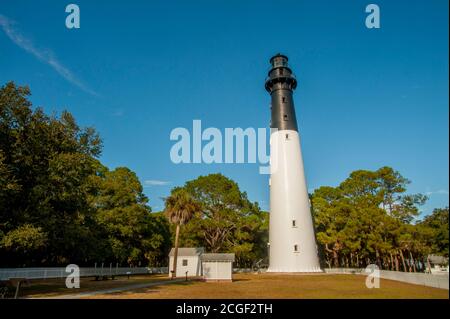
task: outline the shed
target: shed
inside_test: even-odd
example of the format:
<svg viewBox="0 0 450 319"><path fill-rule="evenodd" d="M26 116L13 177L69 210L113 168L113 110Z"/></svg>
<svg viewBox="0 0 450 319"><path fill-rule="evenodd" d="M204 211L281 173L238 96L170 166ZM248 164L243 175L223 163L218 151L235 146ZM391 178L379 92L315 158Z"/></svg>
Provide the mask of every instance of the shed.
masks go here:
<svg viewBox="0 0 450 319"><path fill-rule="evenodd" d="M204 251L204 248L200 247L194 248L178 248L177 266L176 275L178 277L182 277L189 276L187 277L201 276L202 273L201 268L201 264L200 257ZM169 276L171 276L173 269L174 248L172 248L169 254Z"/></svg>
<svg viewBox="0 0 450 319"><path fill-rule="evenodd" d="M449 260L447 257L435 255L429 255L427 259L428 262L431 267L431 270L427 265L427 271L433 273L433 274L438 273L446 272L447 274L449 271L449 266L448 268Z"/></svg>
<svg viewBox="0 0 450 319"><path fill-rule="evenodd" d="M232 281L232 266L235 259L235 255L228 253L205 253L201 255L201 260L203 272L203 279L206 281Z"/></svg>

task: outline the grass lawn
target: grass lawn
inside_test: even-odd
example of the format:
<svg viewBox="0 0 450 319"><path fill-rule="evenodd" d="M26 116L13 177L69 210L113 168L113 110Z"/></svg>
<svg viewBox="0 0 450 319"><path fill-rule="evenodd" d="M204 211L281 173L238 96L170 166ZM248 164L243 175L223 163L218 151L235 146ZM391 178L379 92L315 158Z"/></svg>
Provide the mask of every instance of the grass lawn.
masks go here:
<svg viewBox="0 0 450 319"><path fill-rule="evenodd" d="M368 289L365 285L365 276L355 275L329 275L323 274L301 275L267 274L233 274L234 281L218 283L193 281L175 283L168 285L161 285L124 292L92 296L91 298L148 298L152 299L181 298L185 299L208 298L234 298L238 299L253 298L359 298L432 298L449 299L449 291L445 290L388 280L381 280L379 289Z"/></svg>
<svg viewBox="0 0 450 319"><path fill-rule="evenodd" d="M67 289L65 283L65 279L32 280L29 285L21 287L20 292L20 297L49 297L61 295L82 293L83 292L91 292L99 290L103 290L131 285L149 283L156 281L168 280L168 276L165 274L157 274L153 275L140 275L130 276L129 280L126 275L117 277L113 280L101 280L97 281L91 277L84 277L80 278L80 289Z"/></svg>

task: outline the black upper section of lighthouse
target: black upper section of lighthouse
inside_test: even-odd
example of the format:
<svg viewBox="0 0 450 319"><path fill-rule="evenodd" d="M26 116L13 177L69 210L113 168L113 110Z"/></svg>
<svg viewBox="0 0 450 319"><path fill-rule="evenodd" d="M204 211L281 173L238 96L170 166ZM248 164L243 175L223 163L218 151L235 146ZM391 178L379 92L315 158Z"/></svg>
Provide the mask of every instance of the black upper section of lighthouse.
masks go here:
<svg viewBox="0 0 450 319"><path fill-rule="evenodd" d="M294 105L293 98L293 90L295 90L297 86L297 81L291 70L288 66L288 58L282 54L278 54L269 59L272 66L268 74L265 84L265 88L271 95L271 128L276 128L279 130L293 130L298 131Z"/></svg>

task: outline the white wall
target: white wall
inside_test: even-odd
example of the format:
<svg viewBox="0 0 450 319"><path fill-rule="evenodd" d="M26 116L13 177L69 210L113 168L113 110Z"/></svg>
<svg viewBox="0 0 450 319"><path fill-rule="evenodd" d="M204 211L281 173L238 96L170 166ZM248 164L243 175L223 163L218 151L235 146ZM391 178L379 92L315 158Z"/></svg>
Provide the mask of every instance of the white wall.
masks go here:
<svg viewBox="0 0 450 319"><path fill-rule="evenodd" d="M177 271L176 276L179 277L185 277L186 275L186 271L188 271L188 277L195 276L201 276L201 264L199 256L178 256L177 261ZM171 276L171 272L173 269L173 256L171 256L169 260L169 276ZM187 266L183 266L183 260L187 260Z"/></svg>
<svg viewBox="0 0 450 319"><path fill-rule="evenodd" d="M203 262L202 265L203 271L203 275L205 280L232 280L232 262L226 261L228 262Z"/></svg>
<svg viewBox="0 0 450 319"><path fill-rule="evenodd" d="M437 288L449 290L449 274L434 274L416 273L412 273L392 271L381 270L380 273L381 278L386 279L395 280L418 285L422 285Z"/></svg>
<svg viewBox="0 0 450 319"><path fill-rule="evenodd" d="M380 270L380 278L385 279L399 281L407 283L426 286L449 290L449 274L431 274L408 272L404 272L384 270ZM328 268L324 269L326 273L341 274L354 274L363 275L367 276L364 269L354 268Z"/></svg>

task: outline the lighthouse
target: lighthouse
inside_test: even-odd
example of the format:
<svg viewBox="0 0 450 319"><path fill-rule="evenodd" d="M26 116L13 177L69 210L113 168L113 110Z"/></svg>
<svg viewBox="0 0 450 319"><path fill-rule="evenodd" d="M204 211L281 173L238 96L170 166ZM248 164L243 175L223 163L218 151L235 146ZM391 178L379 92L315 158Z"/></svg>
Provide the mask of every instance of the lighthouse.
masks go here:
<svg viewBox="0 0 450 319"><path fill-rule="evenodd" d="M269 257L269 272L321 272L318 255L313 222L307 188L300 144L300 139L293 99L293 92L297 86L297 81L288 64L288 58L280 53L270 59L271 67L264 86L271 96L271 115L270 160L271 172L269 181L270 189Z"/></svg>

